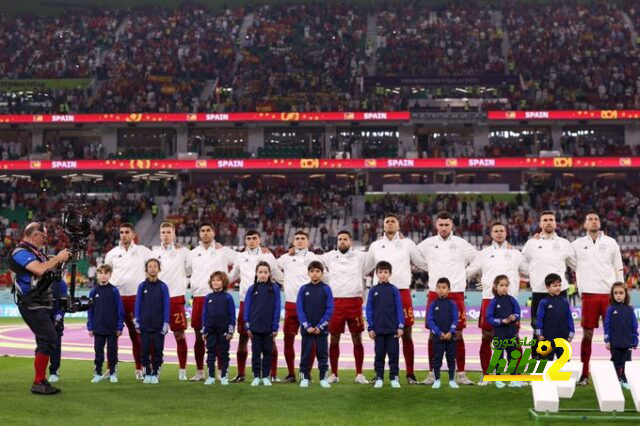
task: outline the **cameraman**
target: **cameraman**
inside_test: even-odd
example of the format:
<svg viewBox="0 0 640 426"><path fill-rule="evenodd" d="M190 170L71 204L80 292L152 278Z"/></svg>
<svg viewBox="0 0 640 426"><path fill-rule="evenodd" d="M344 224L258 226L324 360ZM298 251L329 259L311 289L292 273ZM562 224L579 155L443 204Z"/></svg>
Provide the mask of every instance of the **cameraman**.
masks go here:
<svg viewBox="0 0 640 426"><path fill-rule="evenodd" d="M25 227L23 239L13 251L9 263L14 283L13 291L17 294L17 304L22 317L36 337L35 367L35 377L31 392L37 394L53 394L61 391L51 385L46 379L46 370L50 357L55 350L57 342L57 334L51 318L53 303L52 280L45 276L45 272L68 260L71 256L71 252L65 248L49 261L41 250L47 240L47 233L43 223L33 222Z"/></svg>

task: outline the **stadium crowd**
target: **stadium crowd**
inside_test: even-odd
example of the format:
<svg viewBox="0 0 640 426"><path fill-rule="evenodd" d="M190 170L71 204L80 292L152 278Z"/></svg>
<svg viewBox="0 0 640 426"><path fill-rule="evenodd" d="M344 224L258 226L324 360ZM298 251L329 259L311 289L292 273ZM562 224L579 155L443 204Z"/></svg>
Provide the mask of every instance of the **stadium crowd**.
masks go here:
<svg viewBox="0 0 640 426"><path fill-rule="evenodd" d="M62 90L54 85L25 90L8 88L0 97L0 112L17 112L260 111L390 110L407 108L413 98L478 97L488 102L487 108L523 109L528 108L570 109L611 108L640 108L640 67L632 34L640 28L638 6L595 1L586 3L560 2L532 6L531 2L519 1L494 5L458 1L430 9L417 2L403 2L370 10L334 1L326 3L282 4L218 10L214 12L194 3L185 3L173 10L149 7L130 10L74 10L63 17L1 16L0 74L9 79L77 78L92 79L93 84ZM365 76L513 76L508 82L470 87L457 94L445 85L414 89L364 85ZM377 16L377 28L367 28L367 17ZM630 18L633 29L628 25L623 13Z"/></svg>

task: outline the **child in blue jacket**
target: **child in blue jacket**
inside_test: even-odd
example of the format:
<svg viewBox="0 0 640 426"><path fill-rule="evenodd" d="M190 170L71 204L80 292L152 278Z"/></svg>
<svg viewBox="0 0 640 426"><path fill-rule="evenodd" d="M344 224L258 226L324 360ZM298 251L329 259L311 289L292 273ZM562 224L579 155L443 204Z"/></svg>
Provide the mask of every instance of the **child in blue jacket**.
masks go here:
<svg viewBox="0 0 640 426"><path fill-rule="evenodd" d="M487 310L487 321L492 325L494 338L501 340L512 340L513 344L506 346L502 351L502 356L509 362L511 359L511 352L516 349L516 345L515 341L518 331L517 325L521 314L519 303L514 297L508 294L509 282L507 275L497 275L494 280L492 289L494 297L491 301ZM517 381L512 381L509 386L516 388L521 387L521 383ZM500 381L495 381L496 387L502 388L506 385ZM492 372L482 372L485 373L494 373Z"/></svg>
<svg viewBox="0 0 640 426"><path fill-rule="evenodd" d="M145 266L147 278L139 285L135 303L135 314L134 323L136 330L141 335L141 361L145 371L144 384L157 384L159 370L163 362L163 353L165 336L169 329L170 300L168 286L162 281L157 278L161 268L159 260L153 258L146 261ZM153 361L150 360L150 350L152 344L154 349Z"/></svg>
<svg viewBox="0 0 640 426"><path fill-rule="evenodd" d="M611 360L614 364L618 377L623 388L629 389L629 385L625 374L625 363L631 360L631 350L638 348L638 322L633 308L630 304L630 295L628 290L624 283L617 282L612 285L611 292L610 305L606 313L604 324L604 340L607 348L611 353Z"/></svg>
<svg viewBox="0 0 640 426"><path fill-rule="evenodd" d="M272 384L269 378L270 368L272 360L272 352L274 343L273 339L277 336L280 322L281 302L280 290L277 284L272 281L270 265L264 261L259 261L256 266L256 273L253 285L248 289L244 303L244 315L245 327L252 344L252 371L254 376L251 386L257 386L261 383L265 386L271 386Z"/></svg>
<svg viewBox="0 0 640 426"><path fill-rule="evenodd" d="M366 313L369 337L375 341L375 355L374 366L376 373L374 388L381 388L383 384L385 359L388 355L390 374L390 383L393 388L400 388L399 377L399 344L398 339L403 336L405 319L399 289L388 281L393 271L390 263L382 260L376 264L375 270L379 283L369 290L366 308Z"/></svg>
<svg viewBox="0 0 640 426"><path fill-rule="evenodd" d="M226 292L229 285L229 279L226 273L221 271L216 271L210 275L209 286L213 291L206 296L202 315L202 335L207 345L207 364L209 377L205 381L204 385L211 385L215 383L215 364L218 357L220 361L220 368L221 372L220 381L221 385L229 385L227 375L229 360L230 340L232 339L235 329L235 304L232 296Z"/></svg>
<svg viewBox="0 0 640 426"><path fill-rule="evenodd" d="M103 380L102 371L104 360L104 349L106 343L109 372L109 378L112 383L118 382L116 371L118 360L118 338L122 332L125 318L124 307L118 289L109 282L113 268L109 265L104 264L97 267L97 276L98 286L94 287L89 294L91 304L88 313L87 330L94 339L95 358L94 359L95 369L92 383L98 383Z"/></svg>
<svg viewBox="0 0 640 426"><path fill-rule="evenodd" d="M296 305L302 339L301 347L300 368L301 378L300 387L309 387L312 350L315 344L320 380L320 385L324 388L332 387L326 379L326 373L328 369L328 325L333 312L333 295L330 287L322 281L324 270L322 263L318 261L311 261L307 268L310 279L310 283L304 285L299 289Z"/></svg>
<svg viewBox="0 0 640 426"><path fill-rule="evenodd" d="M432 388L437 389L441 387L440 374L443 356L446 354L447 363L449 371L449 387L455 389L460 388L455 379L455 367L456 345L455 335L458 322L458 310L456 304L448 298L450 287L450 281L445 277L437 279L436 286L436 291L438 298L430 304L427 316L427 321L428 327L433 336L433 343L434 353L432 366L435 378Z"/></svg>
<svg viewBox="0 0 640 426"><path fill-rule="evenodd" d="M553 361L554 355L559 357L563 354L563 349L555 345L554 338L562 338L570 342L573 339L575 331L573 319L569 303L567 298L561 294L562 279L558 274L552 273L545 277L545 285L549 293L539 304L537 312L537 325L536 334L540 341L549 340L553 349L546 358Z"/></svg>

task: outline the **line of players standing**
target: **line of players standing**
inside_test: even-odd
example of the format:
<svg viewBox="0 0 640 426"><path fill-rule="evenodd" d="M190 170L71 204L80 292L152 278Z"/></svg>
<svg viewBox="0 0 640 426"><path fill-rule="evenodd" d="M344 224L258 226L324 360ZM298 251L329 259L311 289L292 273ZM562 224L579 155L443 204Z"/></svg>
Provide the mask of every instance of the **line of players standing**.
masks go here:
<svg viewBox="0 0 640 426"><path fill-rule="evenodd" d="M365 252L354 250L349 232L340 232L336 249L319 256L308 250L308 235L301 230L295 233L291 250L277 259L266 249L260 246L260 234L254 230L246 233L244 251L238 252L215 243L214 226L204 223L199 228L200 244L191 251L175 244L175 228L170 222L161 224L161 245L152 251L134 243L135 231L131 224L120 226L120 244L106 255L105 262L113 268L112 283L120 290L136 366L136 378L143 379L139 336L135 331L134 315L137 286L145 280L145 262L152 257L158 259L162 265L159 278L168 285L170 296L170 327L176 339L179 364L179 380L187 380L186 368L187 360L185 297L188 281L193 295L191 324L196 334L194 350L197 370L191 381L205 380L204 362L205 344L201 334L203 302L210 290L209 277L216 271L229 272L230 280L240 279L240 306L238 320L239 341L237 354L238 374L231 382L245 381L248 336L244 326L244 303L247 290L254 282L257 262L268 262L275 281L283 285L285 294L284 349L288 373L282 380L277 378L277 348L274 343L270 376L272 381L296 382L294 341L300 327L295 306L299 288L310 281L307 268L311 261L321 261L328 272L325 280L331 288L334 299L334 311L329 325L330 341L329 353L331 369L330 383L338 381L339 340L347 325L353 341L357 383L369 383L362 374L364 351L361 335L365 328L362 312L365 276L382 260L392 265L391 282L399 289L405 320L402 342L408 384L419 384L414 372L414 347L412 337L414 318L410 286L413 266L429 272L427 307L437 299L436 282L443 277L450 281L449 298L456 304L459 317L455 334L457 382L464 385L474 384L465 374L465 346L463 331L466 326L465 293L468 278L479 277L483 298L479 327L483 330L480 355L483 372L489 366L492 327L486 320L486 311L492 298L492 282L497 275L509 276L509 295L517 297L521 276L528 276L533 293L531 311L535 313L540 302L547 294L543 278L553 272L562 277L562 295L566 297L568 267L576 272L578 287L582 296L582 325L584 332L581 348L583 371L580 384L587 384L593 332L606 313L612 283L623 280L623 264L617 242L601 232L598 212L588 212L583 225L587 234L572 243L556 234L555 214L546 210L540 214L540 233L526 243L521 253L507 242L506 227L496 221L491 227L492 244L479 252L464 239L453 234L453 217L444 211L438 215L435 225L437 234L417 244L400 234L398 217L388 213L384 219L384 234ZM431 369L433 362L433 344L430 336L428 349ZM436 377L430 372L423 384L432 384ZM536 316L532 314L532 328L536 328Z"/></svg>

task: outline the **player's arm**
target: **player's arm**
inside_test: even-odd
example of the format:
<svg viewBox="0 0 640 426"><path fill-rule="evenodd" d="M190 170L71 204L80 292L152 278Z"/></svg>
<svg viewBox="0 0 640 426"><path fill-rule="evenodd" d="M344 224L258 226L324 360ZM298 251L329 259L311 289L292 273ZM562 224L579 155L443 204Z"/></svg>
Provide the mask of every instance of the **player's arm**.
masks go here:
<svg viewBox="0 0 640 426"><path fill-rule="evenodd" d="M577 266L577 260L576 253L573 246L569 243L567 243L565 248L566 252L565 257L566 255L565 262L568 268L575 271Z"/></svg>
<svg viewBox="0 0 640 426"><path fill-rule="evenodd" d="M278 261L272 253L268 253L264 255L266 260L270 267L272 280L282 284L284 280L284 275L282 271L278 265Z"/></svg>
<svg viewBox="0 0 640 426"><path fill-rule="evenodd" d="M639 342L638 325L638 321L635 314L632 309L631 314L632 325L631 329L633 336L633 348L636 349L638 348Z"/></svg>
<svg viewBox="0 0 640 426"><path fill-rule="evenodd" d="M245 328L248 329L250 328L249 319L250 321L250 314L252 303L252 299L253 295L254 285L253 285L249 287L245 296L244 304L243 319L245 323Z"/></svg>
<svg viewBox="0 0 640 426"><path fill-rule="evenodd" d="M463 244L463 250L462 254L465 260L465 265L470 265L477 256L478 254L478 250L467 241L463 239L462 238Z"/></svg>
<svg viewBox="0 0 640 426"><path fill-rule="evenodd" d="M233 267L230 273L229 274L229 282L232 283L237 280L240 276L240 271L239 266L236 262Z"/></svg>
<svg viewBox="0 0 640 426"><path fill-rule="evenodd" d="M323 331L325 330L329 323L329 321L333 313L334 308L333 303L333 295L331 289L328 285L324 286L327 297L324 313L320 320L318 327Z"/></svg>
<svg viewBox="0 0 640 426"><path fill-rule="evenodd" d="M481 252L476 256L471 263L467 266L465 270L467 279L478 278L482 277L482 269L483 257Z"/></svg>
<svg viewBox="0 0 640 426"><path fill-rule="evenodd" d="M273 333L277 333L279 328L281 308L281 297L280 290L277 284L273 284L274 296L275 302L275 306L272 323L272 329Z"/></svg>
<svg viewBox="0 0 640 426"><path fill-rule="evenodd" d="M206 335L206 328L207 330L206 324L207 324L206 320L208 316L208 303L210 296L211 295L207 295L205 298L204 303L201 320L202 327L201 332L202 335Z"/></svg>
<svg viewBox="0 0 640 426"><path fill-rule="evenodd" d="M193 267L192 262L191 256L191 252L187 248L183 247L183 249L185 253L185 273L187 277L191 276Z"/></svg>
<svg viewBox="0 0 640 426"><path fill-rule="evenodd" d="M163 321L165 324L169 324L170 320L170 296L169 292L168 287L165 283L162 287L163 301Z"/></svg>
<svg viewBox="0 0 640 426"><path fill-rule="evenodd" d="M618 244L614 240L614 250L612 256L612 263L615 273L616 281L620 282L624 282L624 265L622 259L621 252Z"/></svg>
<svg viewBox="0 0 640 426"><path fill-rule="evenodd" d="M410 261L413 265L422 270L426 272L429 270L428 265L426 258L421 250L419 250L415 243L409 239L404 241L409 241Z"/></svg>
<svg viewBox="0 0 640 426"><path fill-rule="evenodd" d="M374 270L375 266L375 254L374 247L370 246L368 251L366 252L364 265L363 268L364 274L366 275L370 273Z"/></svg>

